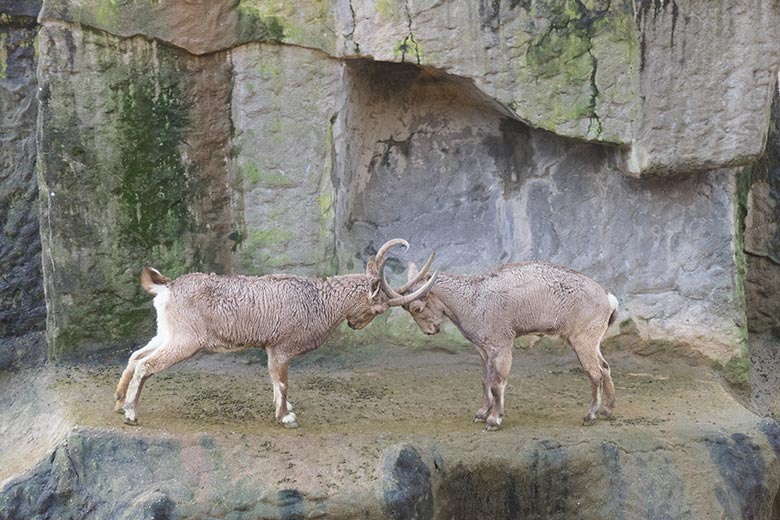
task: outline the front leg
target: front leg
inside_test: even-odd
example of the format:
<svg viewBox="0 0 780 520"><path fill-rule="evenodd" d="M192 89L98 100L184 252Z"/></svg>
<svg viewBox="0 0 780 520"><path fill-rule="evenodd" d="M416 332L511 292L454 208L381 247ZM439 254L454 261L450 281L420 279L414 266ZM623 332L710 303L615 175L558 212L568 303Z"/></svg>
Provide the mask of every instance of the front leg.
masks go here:
<svg viewBox="0 0 780 520"><path fill-rule="evenodd" d="M485 422L489 414L492 407L492 400L488 378L487 361L487 354L482 347L475 345L476 348L480 356L482 369L482 405L475 413L474 422Z"/></svg>
<svg viewBox="0 0 780 520"><path fill-rule="evenodd" d="M501 343L491 348L486 349L488 356L487 368L490 391L492 395L492 407L489 415L486 420L487 426L487 430L496 430L500 428L504 414L504 397L507 378L511 368L512 360L512 341L506 343Z"/></svg>
<svg viewBox="0 0 780 520"><path fill-rule="evenodd" d="M275 418L287 428L298 428L297 418L287 400L287 390L288 368L290 359L275 348L268 348L268 366L269 374L272 379L275 410Z"/></svg>

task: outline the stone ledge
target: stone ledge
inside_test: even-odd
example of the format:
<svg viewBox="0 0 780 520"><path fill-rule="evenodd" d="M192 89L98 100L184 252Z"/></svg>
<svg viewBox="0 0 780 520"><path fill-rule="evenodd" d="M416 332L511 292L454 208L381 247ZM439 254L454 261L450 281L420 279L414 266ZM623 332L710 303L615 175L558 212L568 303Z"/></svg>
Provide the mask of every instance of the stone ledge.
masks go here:
<svg viewBox="0 0 780 520"><path fill-rule="evenodd" d="M260 355L204 356L151 379L140 402L140 428L128 427L111 409L111 393L121 368L118 364L51 368L0 374L0 456L8 462L0 476L0 516L11 518L89 514L96 518L208 517L213 518L507 518L541 516L548 518L655 518L662 514L675 518L770 517L780 481L780 426L740 406L712 371L699 366L661 364L649 359L608 353L617 387L618 406L615 417L588 428L579 425L591 394L573 356L541 350L517 351L507 391L507 416L501 432L486 432L470 418L479 403L479 362L474 352L463 347L447 353L375 345L353 350L324 349L303 358L290 371L290 388L302 428L287 431L273 421L270 386Z"/></svg>

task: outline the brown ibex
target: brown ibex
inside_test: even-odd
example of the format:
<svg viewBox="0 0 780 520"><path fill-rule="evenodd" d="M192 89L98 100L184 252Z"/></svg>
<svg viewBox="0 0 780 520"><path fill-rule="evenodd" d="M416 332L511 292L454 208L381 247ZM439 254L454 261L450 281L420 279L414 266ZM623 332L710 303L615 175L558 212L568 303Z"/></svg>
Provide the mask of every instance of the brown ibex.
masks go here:
<svg viewBox="0 0 780 520"><path fill-rule="evenodd" d="M352 329L361 329L390 307L404 305L425 295L435 282L435 274L415 292L391 297L383 290L379 273L391 248L398 245L408 248L408 243L401 239L394 239L384 244L368 263L365 274L348 274L321 279L289 275L247 276L222 276L194 273L184 275L172 281L150 268L145 268L140 276L143 289L155 296L154 303L157 313L157 334L147 345L132 354L116 388L116 412L124 413L126 424L137 424L137 407L142 386L149 377L203 350L236 351L248 348L265 348L268 354L268 369L272 380L276 419L289 428L297 427L296 417L287 399L287 379L289 362L295 357L319 347L334 328L344 319Z"/></svg>
<svg viewBox="0 0 780 520"><path fill-rule="evenodd" d="M486 421L488 430L499 429L504 412L504 392L512 361L512 344L517 336L534 333L557 334L566 340L576 354L592 385L592 404L584 419L584 425L593 424L597 414L610 417L615 404L615 394L609 365L600 351L601 340L617 315L618 299L587 276L567 268L549 263L535 261L524 263L506 264L477 275L457 275L438 272L435 283L426 296L403 305L425 334L437 334L444 317L448 317L477 349L482 360L483 404L475 413L475 421ZM413 262L409 264L407 283L395 290L388 285L380 268L383 290L396 299L425 280L424 272L430 265L432 258L419 274Z"/></svg>

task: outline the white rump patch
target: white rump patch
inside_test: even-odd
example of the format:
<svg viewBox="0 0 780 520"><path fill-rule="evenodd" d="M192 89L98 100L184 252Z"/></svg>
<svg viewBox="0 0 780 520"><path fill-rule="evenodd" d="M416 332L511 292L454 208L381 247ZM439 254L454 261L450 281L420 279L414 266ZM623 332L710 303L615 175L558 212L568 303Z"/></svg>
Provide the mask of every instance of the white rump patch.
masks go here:
<svg viewBox="0 0 780 520"><path fill-rule="evenodd" d="M619 304L618 300L613 294L609 293L608 295L608 299L610 304L613 311L617 309Z"/></svg>
<svg viewBox="0 0 780 520"><path fill-rule="evenodd" d="M165 285L156 285L153 287L157 290L156 295L153 301L157 314L157 334L163 344L170 336L170 328L167 313L167 307L170 297L170 290Z"/></svg>

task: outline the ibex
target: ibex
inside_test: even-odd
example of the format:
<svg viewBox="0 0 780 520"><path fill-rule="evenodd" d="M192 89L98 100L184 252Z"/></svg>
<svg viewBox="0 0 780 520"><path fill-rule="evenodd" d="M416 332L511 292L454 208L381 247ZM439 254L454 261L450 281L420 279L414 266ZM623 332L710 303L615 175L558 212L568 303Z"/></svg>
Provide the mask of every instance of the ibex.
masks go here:
<svg viewBox="0 0 780 520"><path fill-rule="evenodd" d="M409 312L424 334L437 334L444 317L448 317L477 349L481 358L483 387L482 406L476 411L475 422L486 421L488 431L500 428L504 412L504 392L512 361L512 344L517 336L534 333L557 334L566 340L576 354L592 385L592 402L583 422L588 426L595 421L597 413L609 417L615 406L615 394L609 365L600 351L601 340L617 315L618 299L584 274L551 263L535 262L506 264L473 276L439 273L433 286L425 297L403 304L403 308ZM411 262L408 271L409 282L394 291L386 282L382 265L380 271L383 290L395 299L425 280L423 273L430 267L431 259L419 274ZM429 277L426 286L435 277Z"/></svg>
<svg viewBox="0 0 780 520"><path fill-rule="evenodd" d="M154 304L157 314L157 334L147 345L132 354L116 388L116 411L124 414L126 423L137 425L137 408L142 387L149 377L204 350L235 351L251 348L265 348L268 354L268 370L272 380L276 419L289 428L298 427L296 417L287 398L288 365L293 358L319 347L334 328L344 319L352 329L361 329L371 322L375 316L394 306L405 305L418 298L425 296L436 281L435 274L417 290L407 295L390 297L383 291L379 273L391 248L398 245L408 248L408 242L395 238L384 244L368 263L365 274L349 274L320 279L289 275L247 276L222 276L194 273L184 275L172 281L154 269L144 268L140 283L146 291L154 295Z"/></svg>

